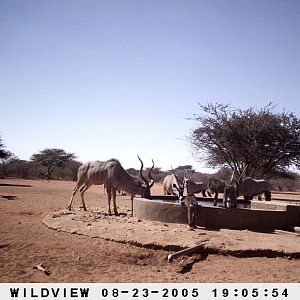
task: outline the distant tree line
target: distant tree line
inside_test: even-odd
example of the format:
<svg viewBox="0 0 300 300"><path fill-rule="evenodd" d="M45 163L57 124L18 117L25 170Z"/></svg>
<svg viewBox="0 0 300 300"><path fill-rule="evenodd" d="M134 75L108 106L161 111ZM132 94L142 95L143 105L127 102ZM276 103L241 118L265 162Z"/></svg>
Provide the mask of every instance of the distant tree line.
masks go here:
<svg viewBox="0 0 300 300"><path fill-rule="evenodd" d="M299 190L299 173L289 171L293 168L299 170L300 166L300 120L292 113L285 112L279 113L274 112L275 105L270 104L261 109L249 108L245 110L235 109L227 105L210 103L206 105L200 105L200 113L193 116L192 120L197 122L197 126L190 133L188 140L191 145L192 152L196 159L203 163L208 167L220 170L214 174L205 174L196 172L191 165L179 166L173 170L180 178L186 173L191 176L193 180L205 182L211 177L229 181L233 172L238 176L250 176L256 178L264 178L272 181L274 190ZM35 178L65 180L76 180L78 167L82 164L77 161L74 153L67 153L62 149L48 148L32 155L30 161L22 160L6 149L0 136L0 177ZM174 172L172 170L162 171L160 167L155 167L151 173L156 182L162 182L165 176ZM139 176L139 170L132 168L127 170L130 175ZM150 169L146 169L143 174L146 178Z"/></svg>
<svg viewBox="0 0 300 300"><path fill-rule="evenodd" d="M29 161L20 159L12 153L10 151L6 151L6 156L1 158L0 159L0 178L6 178L11 177L15 178L32 179L42 179L73 180L75 181L77 178L77 172L79 167L81 163L75 160L75 156L71 153L67 153L61 149L46 149L40 152L32 155Z"/></svg>
<svg viewBox="0 0 300 300"><path fill-rule="evenodd" d="M61 149L46 149L32 156L30 161L22 160L10 152L6 150L6 157L0 159L0 178L40 179L49 180L49 179L75 181L77 180L77 172L79 167L82 163L76 160L74 154L68 153ZM193 169L191 165L177 166L174 170L179 177L183 177L185 173L192 176L191 178L195 181L207 182L209 178L212 177L227 181L230 179L232 172L229 168L223 168L213 174L197 172ZM295 175L293 179L282 178L272 179L272 182L274 190L289 191L293 191L300 190L300 177ZM155 167L152 172L152 175L156 183L162 183L166 175L173 174L173 170L167 170L165 171L158 167ZM137 176L139 175L139 170L132 168L127 169L127 171L130 175ZM146 168L143 172L144 176L147 177L149 172L149 168ZM62 155L62 157L58 159L57 155Z"/></svg>

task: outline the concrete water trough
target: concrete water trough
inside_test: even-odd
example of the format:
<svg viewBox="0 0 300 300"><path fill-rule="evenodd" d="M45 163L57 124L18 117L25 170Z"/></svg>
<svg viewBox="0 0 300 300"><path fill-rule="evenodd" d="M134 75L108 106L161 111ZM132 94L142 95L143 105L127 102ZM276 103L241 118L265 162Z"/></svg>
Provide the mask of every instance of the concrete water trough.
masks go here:
<svg viewBox="0 0 300 300"><path fill-rule="evenodd" d="M246 203L242 200L238 199L238 208L225 208L221 206L222 199L219 199L218 204L215 208L212 204L212 198L198 198L200 202L196 207L196 225L202 227L219 229L217 228L237 229L241 230L245 229L254 230L272 230L276 229L291 230L295 227L300 226L300 205L275 205L275 201L266 202L264 201L253 201ZM187 210L186 206L180 204L176 197L170 196L153 196L151 200L143 198L134 198L133 207L133 215L138 218L169 223L188 224Z"/></svg>

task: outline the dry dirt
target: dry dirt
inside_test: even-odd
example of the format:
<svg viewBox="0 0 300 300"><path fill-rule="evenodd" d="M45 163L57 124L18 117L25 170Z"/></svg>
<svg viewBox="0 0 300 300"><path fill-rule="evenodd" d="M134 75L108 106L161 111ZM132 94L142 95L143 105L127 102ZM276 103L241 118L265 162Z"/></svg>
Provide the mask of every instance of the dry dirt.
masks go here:
<svg viewBox="0 0 300 300"><path fill-rule="evenodd" d="M85 213L78 209L80 202L77 194L73 205L77 208L69 215L77 224L82 223L91 234L77 230L63 228L59 231L51 229L42 223L53 214L60 215L64 213L69 201L75 182L1 179L0 184L0 216L1 220L0 237L0 282L300 282L300 260L279 251L299 253L300 237L288 234L258 233L243 231L197 229L193 232L188 232L186 225L161 223L129 218L130 205L129 196L119 196L118 202L120 217L106 216L107 204L106 195L103 194L103 187L94 186L86 194L86 201L89 211ZM230 255L225 251L221 254L205 254L180 257L170 263L165 258L173 251L165 245L185 246L198 241L205 241L210 245L224 250L237 249L253 249L254 245L260 243L259 248L273 249L272 255L267 252L258 252L259 257L252 253L250 257L238 257ZM41 263L49 271L48 275L34 267ZM162 186L156 185L153 190L153 194L162 194ZM275 255L278 249L278 257L269 257Z"/></svg>

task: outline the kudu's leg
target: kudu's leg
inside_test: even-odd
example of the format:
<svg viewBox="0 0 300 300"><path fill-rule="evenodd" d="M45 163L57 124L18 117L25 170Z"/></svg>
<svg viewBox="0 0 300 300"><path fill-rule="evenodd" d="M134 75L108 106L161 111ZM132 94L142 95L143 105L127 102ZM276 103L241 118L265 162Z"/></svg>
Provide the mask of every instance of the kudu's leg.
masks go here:
<svg viewBox="0 0 300 300"><path fill-rule="evenodd" d="M194 194L188 194L185 199L185 205L187 206L188 216L188 224L190 228L191 229L196 227L195 221L196 213L196 202L197 200Z"/></svg>
<svg viewBox="0 0 300 300"><path fill-rule="evenodd" d="M215 193L214 200L214 204L212 205L217 206L218 197L218 193L216 191Z"/></svg>
<svg viewBox="0 0 300 300"><path fill-rule="evenodd" d="M86 211L87 211L85 204L84 198L84 194L91 186L91 184L85 183L87 184L83 185L84 186L80 188L81 198L82 202L82 206L85 212Z"/></svg>
<svg viewBox="0 0 300 300"><path fill-rule="evenodd" d="M76 193L79 187L79 185L76 185L72 192L72 194L69 204L67 208L69 210L71 210L73 200Z"/></svg>
<svg viewBox="0 0 300 300"><path fill-rule="evenodd" d="M134 196L131 195L131 216L133 216L133 202Z"/></svg>
<svg viewBox="0 0 300 300"><path fill-rule="evenodd" d="M110 203L111 201L112 187L108 185L106 187L107 192L108 204L108 215L111 215Z"/></svg>
<svg viewBox="0 0 300 300"><path fill-rule="evenodd" d="M191 228L195 228L196 226L195 221L196 207L193 203L189 204L188 209L188 224L190 227Z"/></svg>
<svg viewBox="0 0 300 300"><path fill-rule="evenodd" d="M116 201L116 197L117 189L113 187L112 190L113 201L114 211L115 215L119 215L119 214L117 210Z"/></svg>

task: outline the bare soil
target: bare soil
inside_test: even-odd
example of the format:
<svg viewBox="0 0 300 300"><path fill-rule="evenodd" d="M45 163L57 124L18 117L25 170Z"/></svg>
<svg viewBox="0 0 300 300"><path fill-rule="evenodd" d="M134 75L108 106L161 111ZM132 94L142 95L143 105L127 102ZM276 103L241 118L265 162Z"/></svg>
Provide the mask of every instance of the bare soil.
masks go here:
<svg viewBox="0 0 300 300"><path fill-rule="evenodd" d="M212 242L227 250L238 245L244 249L253 249L256 239L267 249L276 249L281 247L287 252L297 252L299 248L300 236L285 234L256 233L245 231L220 230L215 232L201 228L186 234L187 226L180 224L166 224L129 218L130 201L128 196L119 196L117 202L121 217L106 216L107 200L102 186L93 186L86 194L86 204L89 210L86 214L79 210L80 196L76 195L73 212L76 224L82 223L86 227L94 228L99 225L97 233L88 235L77 230L67 232L60 230L53 230L43 224L43 220L52 213L60 214L67 207L75 182L32 180L2 179L0 183L0 282L300 282L300 260L290 255L283 255L274 251L270 255L266 252L257 252L259 256L241 257L231 255L230 251L219 254L204 253L197 255L179 257L170 263L165 258L172 252L172 248L164 247L157 247L157 245L185 245L182 236L197 236L193 240ZM156 184L153 189L154 194L162 194L162 187ZM41 263L49 273L34 268ZM130 234L134 230L134 240L141 241L135 244Z"/></svg>

